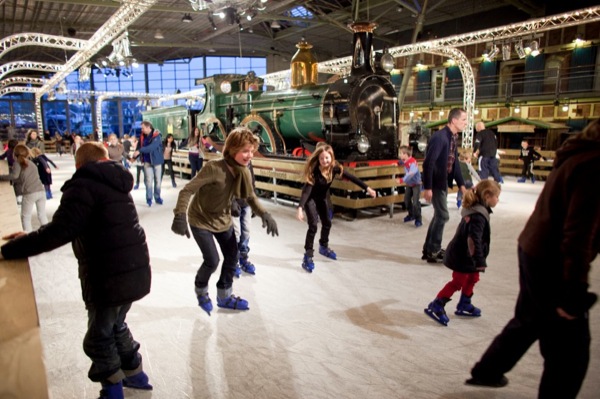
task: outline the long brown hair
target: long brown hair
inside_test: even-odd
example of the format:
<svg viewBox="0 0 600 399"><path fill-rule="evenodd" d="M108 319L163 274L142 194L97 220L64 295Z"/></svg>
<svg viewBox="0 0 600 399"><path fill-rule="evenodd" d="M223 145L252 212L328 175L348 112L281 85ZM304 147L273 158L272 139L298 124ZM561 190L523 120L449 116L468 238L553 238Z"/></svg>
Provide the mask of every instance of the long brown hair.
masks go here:
<svg viewBox="0 0 600 399"><path fill-rule="evenodd" d="M501 191L501 185L494 181L485 179L480 182L471 190L467 190L464 196L462 206L465 208L470 208L479 203L487 206L486 197L493 195L499 195Z"/></svg>
<svg viewBox="0 0 600 399"><path fill-rule="evenodd" d="M13 152L13 156L14 158L20 165L23 169L27 168L29 164L27 159L31 157L31 153L29 149L26 145L22 144L17 144L14 148Z"/></svg>
<svg viewBox="0 0 600 399"><path fill-rule="evenodd" d="M303 174L304 181L314 186L314 177L313 172L316 166L319 165L319 158L321 153L326 152L330 154L332 161L329 167L324 170L320 170L322 174L329 183L333 180L333 170L335 166L342 168L342 166L336 161L335 156L333 149L330 145L327 144L323 145L317 145L314 153L312 153L305 166Z"/></svg>

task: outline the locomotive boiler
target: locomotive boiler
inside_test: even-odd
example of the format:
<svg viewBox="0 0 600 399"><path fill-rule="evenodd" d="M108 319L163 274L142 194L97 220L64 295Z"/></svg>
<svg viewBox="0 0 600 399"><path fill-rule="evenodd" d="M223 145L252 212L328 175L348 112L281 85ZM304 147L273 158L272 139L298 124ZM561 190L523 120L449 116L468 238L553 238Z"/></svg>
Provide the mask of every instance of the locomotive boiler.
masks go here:
<svg viewBox="0 0 600 399"><path fill-rule="evenodd" d="M217 144L225 139L227 132L239 125L247 126L259 136L261 144L259 150L264 156L293 155L304 155L312 150L318 142L324 141L332 145L338 159L364 166L370 161L397 159L398 145L398 109L396 93L389 79L389 72L393 66L393 58L388 54L374 54L372 50L374 23L361 22L349 25L354 30L352 63L349 77L339 77L331 83L318 84L317 64L310 50L312 46L303 40L297 45L298 51L291 61L291 89L262 91L264 81L252 73L245 75L217 75L198 81L206 89L206 101L203 110L192 115L191 126L197 126Z"/></svg>

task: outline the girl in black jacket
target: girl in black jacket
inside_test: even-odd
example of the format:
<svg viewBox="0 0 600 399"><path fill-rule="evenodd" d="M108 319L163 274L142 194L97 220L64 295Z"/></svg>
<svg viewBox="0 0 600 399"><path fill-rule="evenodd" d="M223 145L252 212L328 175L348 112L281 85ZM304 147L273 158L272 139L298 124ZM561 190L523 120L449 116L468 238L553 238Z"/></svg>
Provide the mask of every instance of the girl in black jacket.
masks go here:
<svg viewBox="0 0 600 399"><path fill-rule="evenodd" d="M463 200L463 208L461 212L462 219L453 238L446 249L444 260L446 266L453 270L451 281L446 284L425 310L425 313L446 327L449 321L444 308L445 304L450 301L451 296L457 291L461 291L461 297L454 314L465 316L478 317L482 314L480 309L471 304L474 286L479 280L479 273L484 271L487 266L486 259L489 253L490 239L490 226L489 219L492 212L491 208L497 206L501 189L499 184L490 180L483 180L472 190L467 191Z"/></svg>

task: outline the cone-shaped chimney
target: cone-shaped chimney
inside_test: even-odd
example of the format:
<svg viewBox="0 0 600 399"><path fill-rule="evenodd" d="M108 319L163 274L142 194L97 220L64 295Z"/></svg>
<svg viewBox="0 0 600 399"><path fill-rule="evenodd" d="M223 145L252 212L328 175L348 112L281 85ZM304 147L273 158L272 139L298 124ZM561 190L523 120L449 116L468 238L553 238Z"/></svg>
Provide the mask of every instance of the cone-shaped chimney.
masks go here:
<svg viewBox="0 0 600 399"><path fill-rule="evenodd" d="M363 75L369 73L374 73L373 67L371 63L373 50L372 48L373 30L377 27L377 23L371 22L356 22L349 25L350 28L354 31L353 46L353 55L351 75Z"/></svg>

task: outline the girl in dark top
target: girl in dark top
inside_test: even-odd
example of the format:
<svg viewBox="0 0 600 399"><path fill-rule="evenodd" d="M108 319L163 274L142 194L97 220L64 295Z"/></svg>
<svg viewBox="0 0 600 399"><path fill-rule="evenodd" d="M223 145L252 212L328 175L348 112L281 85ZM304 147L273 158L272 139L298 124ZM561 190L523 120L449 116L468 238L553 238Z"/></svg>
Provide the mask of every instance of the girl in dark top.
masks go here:
<svg viewBox="0 0 600 399"><path fill-rule="evenodd" d="M168 133L163 143L164 154L164 160L162 168L161 181L164 174L167 165L169 167L169 171L171 178L173 188L177 187L175 180L175 174L173 168L172 156L174 151L177 150L173 135Z"/></svg>
<svg viewBox="0 0 600 399"><path fill-rule="evenodd" d="M37 148L31 149L32 159L33 163L37 166L39 176L41 181L44 186L46 194L46 199L53 199L51 188L52 180L52 175L50 167L51 164L55 169L58 169L57 165Z"/></svg>
<svg viewBox="0 0 600 399"><path fill-rule="evenodd" d="M489 220L492 209L498 204L501 187L496 181L486 179L477 184L474 189L465 191L461 214L462 218L454 236L445 251L444 264L453 271L452 280L445 285L425 310L426 314L441 324L447 326L449 320L444 309L445 305L456 291L461 291L461 297L455 312L456 315L476 317L481 316L481 310L470 303L474 286L479 280L479 273L484 272L487 266L486 259L489 253L490 243L490 225Z"/></svg>
<svg viewBox="0 0 600 399"><path fill-rule="evenodd" d="M349 180L368 192L371 197L376 197L376 192L368 186L361 180L345 171L341 165L336 161L332 147L328 145L323 145L318 147L308 160L304 170L304 177L305 183L303 187L299 205L297 211L297 217L300 221L304 220L303 208L306 212L308 225L305 243L305 252L302 267L310 273L314 269L313 254L314 239L316 235L318 220L322 222L321 235L319 242L319 253L334 260L337 258L336 253L328 247L331 222L327 200L329 189L335 177L340 176Z"/></svg>

